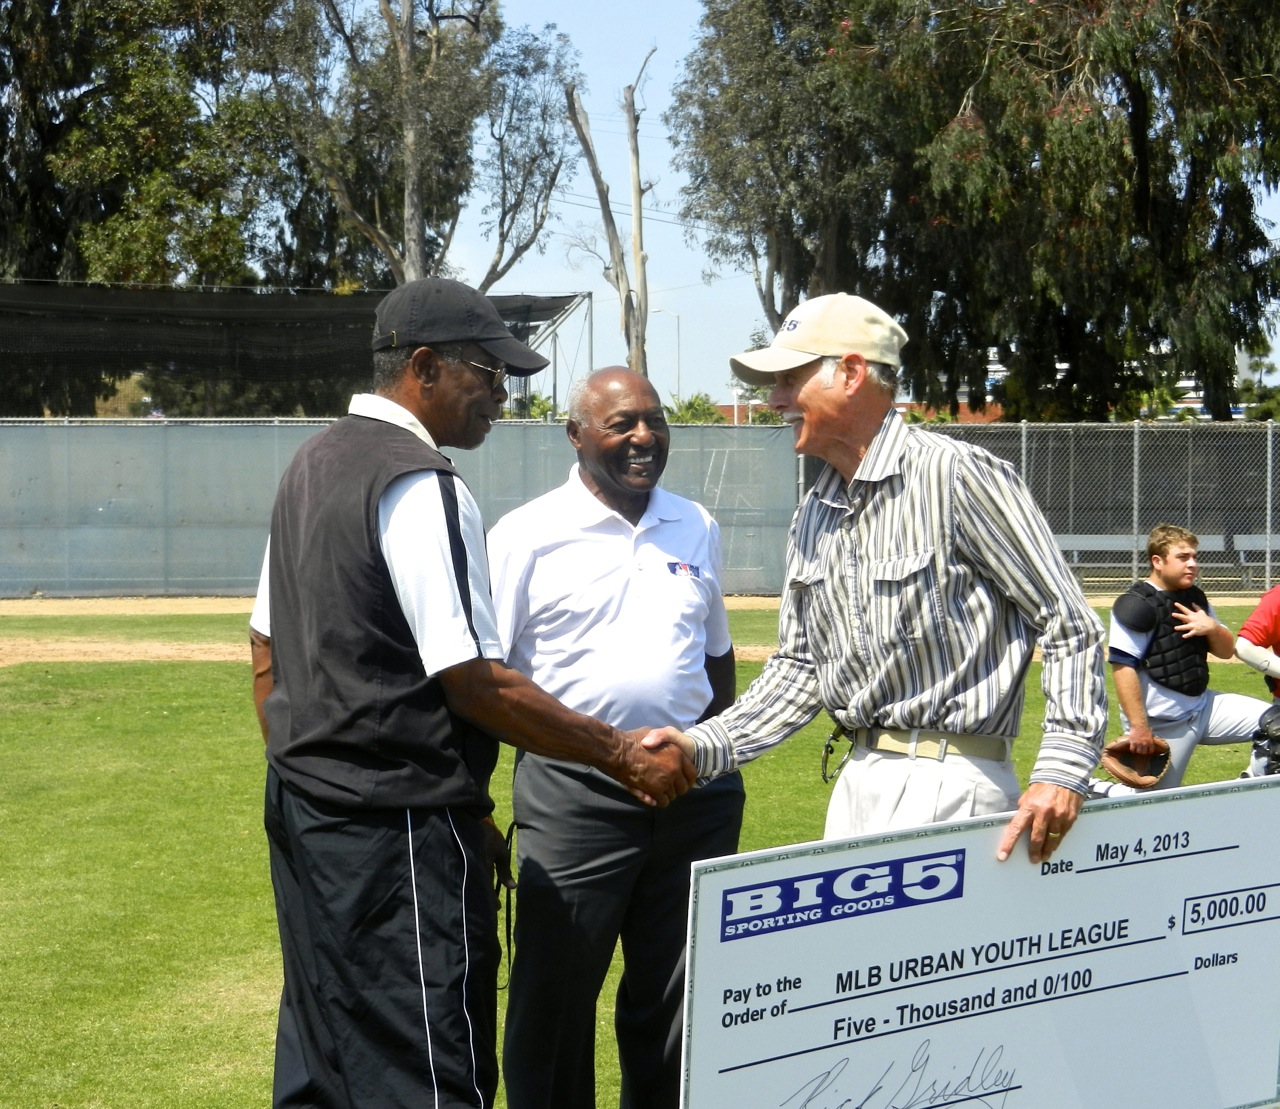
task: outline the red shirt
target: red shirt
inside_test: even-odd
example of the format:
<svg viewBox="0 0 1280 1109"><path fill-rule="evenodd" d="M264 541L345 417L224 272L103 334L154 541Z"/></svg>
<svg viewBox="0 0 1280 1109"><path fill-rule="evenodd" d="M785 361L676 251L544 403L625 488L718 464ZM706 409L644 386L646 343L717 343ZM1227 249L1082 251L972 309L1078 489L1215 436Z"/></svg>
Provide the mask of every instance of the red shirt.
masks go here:
<svg viewBox="0 0 1280 1109"><path fill-rule="evenodd" d="M1240 629L1239 635L1248 641L1260 647L1274 649L1280 645L1280 586L1275 586L1262 596L1259 603ZM1280 686L1276 680L1268 676L1263 677L1274 696Z"/></svg>

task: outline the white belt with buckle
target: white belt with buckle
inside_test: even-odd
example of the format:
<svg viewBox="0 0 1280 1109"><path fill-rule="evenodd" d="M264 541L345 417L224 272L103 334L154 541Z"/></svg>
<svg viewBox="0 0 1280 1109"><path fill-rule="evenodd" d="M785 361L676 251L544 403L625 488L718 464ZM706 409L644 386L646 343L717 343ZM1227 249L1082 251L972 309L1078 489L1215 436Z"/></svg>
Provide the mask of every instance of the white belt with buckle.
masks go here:
<svg viewBox="0 0 1280 1109"><path fill-rule="evenodd" d="M874 726L869 728L859 728L854 731L854 744L864 746L871 750L907 755L911 758L928 758L942 760L950 753L969 758L979 758L1003 762L1009 758L1010 740L1003 736L952 733L919 729L897 729Z"/></svg>

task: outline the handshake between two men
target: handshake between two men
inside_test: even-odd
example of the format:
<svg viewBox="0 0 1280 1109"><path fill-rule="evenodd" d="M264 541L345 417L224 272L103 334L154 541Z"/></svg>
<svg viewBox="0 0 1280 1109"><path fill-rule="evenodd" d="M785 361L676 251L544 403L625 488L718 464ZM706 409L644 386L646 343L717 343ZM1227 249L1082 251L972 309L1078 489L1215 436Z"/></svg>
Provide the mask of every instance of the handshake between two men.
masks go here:
<svg viewBox="0 0 1280 1109"><path fill-rule="evenodd" d="M1019 838L1026 832L1029 858L1034 865L1047 862L1077 818L1084 801L1083 795L1068 788L1042 782L1030 784L1021 796L997 847L997 859L1002 862L1009 858ZM691 737L672 727L663 727L644 734L640 741L643 748L654 756L669 755L673 748L683 755L682 771L694 776L688 779L689 785L696 781L697 772L694 766L695 746ZM677 789L676 795L684 792L677 781L670 781ZM627 783L636 796L645 797ZM669 803L674 795L658 803ZM823 838L838 838L828 834Z"/></svg>

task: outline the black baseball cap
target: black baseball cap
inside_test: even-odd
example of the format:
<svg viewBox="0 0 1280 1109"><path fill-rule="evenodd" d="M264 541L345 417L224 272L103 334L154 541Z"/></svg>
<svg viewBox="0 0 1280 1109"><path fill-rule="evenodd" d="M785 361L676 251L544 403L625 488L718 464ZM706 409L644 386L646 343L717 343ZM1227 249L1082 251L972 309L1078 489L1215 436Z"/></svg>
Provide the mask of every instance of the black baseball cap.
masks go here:
<svg viewBox="0 0 1280 1109"><path fill-rule="evenodd" d="M449 279L432 278L407 282L389 293L377 306L372 345L374 351L390 348L412 348L425 345L473 342L504 363L512 376L528 376L546 367L550 362L513 336L487 297L459 281Z"/></svg>

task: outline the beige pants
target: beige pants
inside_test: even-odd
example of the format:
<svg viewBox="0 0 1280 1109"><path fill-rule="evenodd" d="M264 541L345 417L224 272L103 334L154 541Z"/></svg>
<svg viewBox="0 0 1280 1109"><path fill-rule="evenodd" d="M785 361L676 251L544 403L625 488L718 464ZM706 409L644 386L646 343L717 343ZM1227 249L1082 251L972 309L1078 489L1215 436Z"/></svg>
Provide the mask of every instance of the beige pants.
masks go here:
<svg viewBox="0 0 1280 1109"><path fill-rule="evenodd" d="M1011 761L972 759L952 754L941 760L872 751L857 747L835 784L828 809L823 838L834 839L896 830L1015 809L1021 790Z"/></svg>

